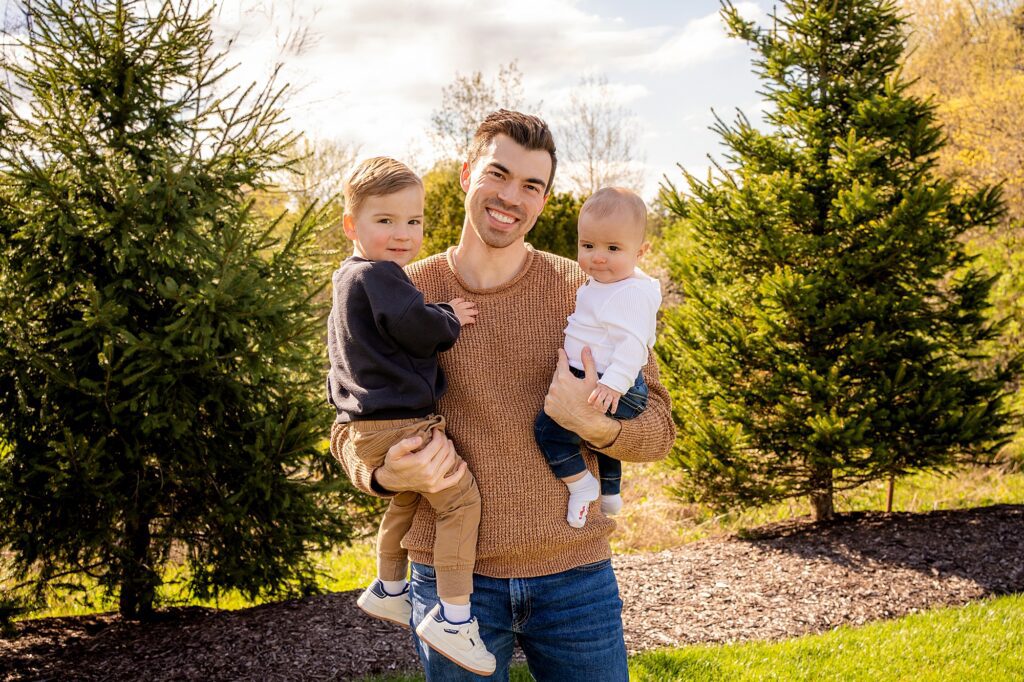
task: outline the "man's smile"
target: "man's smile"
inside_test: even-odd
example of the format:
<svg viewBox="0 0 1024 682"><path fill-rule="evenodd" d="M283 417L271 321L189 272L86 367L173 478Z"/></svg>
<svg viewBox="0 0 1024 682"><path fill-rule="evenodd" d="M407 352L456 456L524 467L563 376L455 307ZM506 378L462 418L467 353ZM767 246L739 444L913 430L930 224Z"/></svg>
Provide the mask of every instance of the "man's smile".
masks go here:
<svg viewBox="0 0 1024 682"><path fill-rule="evenodd" d="M506 212L501 211L492 207L487 207L486 210L489 216L498 222L506 225L510 225L521 219L519 217Z"/></svg>

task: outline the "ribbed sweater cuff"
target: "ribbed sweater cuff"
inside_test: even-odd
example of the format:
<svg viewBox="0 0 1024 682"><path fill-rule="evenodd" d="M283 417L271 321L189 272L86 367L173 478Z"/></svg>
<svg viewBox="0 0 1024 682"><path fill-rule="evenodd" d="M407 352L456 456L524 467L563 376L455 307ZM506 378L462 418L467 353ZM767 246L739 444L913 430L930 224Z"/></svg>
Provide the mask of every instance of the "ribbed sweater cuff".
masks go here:
<svg viewBox="0 0 1024 682"><path fill-rule="evenodd" d="M602 448L590 448L616 459L630 459L630 453L643 452L646 439L645 432L639 426L635 420L621 420L618 436L608 445Z"/></svg>

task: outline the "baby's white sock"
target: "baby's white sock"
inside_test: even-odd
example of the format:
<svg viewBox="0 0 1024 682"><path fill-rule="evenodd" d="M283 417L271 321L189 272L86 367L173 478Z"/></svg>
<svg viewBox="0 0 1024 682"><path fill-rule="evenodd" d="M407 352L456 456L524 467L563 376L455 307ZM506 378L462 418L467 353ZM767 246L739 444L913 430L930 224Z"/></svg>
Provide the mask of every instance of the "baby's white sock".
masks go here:
<svg viewBox="0 0 1024 682"><path fill-rule="evenodd" d="M471 614L471 604L453 604L441 599L442 611L443 618L450 623L455 624L465 623L470 620Z"/></svg>
<svg viewBox="0 0 1024 682"><path fill-rule="evenodd" d="M398 581L382 580L379 581L382 583L384 590L388 595L393 596L399 595L404 591L408 581L402 580Z"/></svg>
<svg viewBox="0 0 1024 682"><path fill-rule="evenodd" d="M613 495L601 495L601 511L607 515L615 515L619 513L623 505L623 501L620 494L615 494Z"/></svg>
<svg viewBox="0 0 1024 682"><path fill-rule="evenodd" d="M599 481L586 470L581 478L573 482L566 482L570 494L568 504L567 521L573 528L581 528L585 525L590 502L596 500L600 494L600 488Z"/></svg>

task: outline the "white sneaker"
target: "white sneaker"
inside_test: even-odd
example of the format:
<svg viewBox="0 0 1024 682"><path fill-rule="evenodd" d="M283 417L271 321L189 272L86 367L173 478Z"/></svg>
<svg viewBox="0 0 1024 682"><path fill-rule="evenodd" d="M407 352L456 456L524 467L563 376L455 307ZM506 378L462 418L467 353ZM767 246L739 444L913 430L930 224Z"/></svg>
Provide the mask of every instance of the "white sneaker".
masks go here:
<svg viewBox="0 0 1024 682"><path fill-rule="evenodd" d="M416 629L416 633L420 639L432 649L463 668L478 675L487 676L493 674L496 668L496 661L493 655L489 652L480 636L477 619L473 616L467 623L453 624L443 618L440 604L436 604L428 613Z"/></svg>
<svg viewBox="0 0 1024 682"><path fill-rule="evenodd" d="M379 579L375 579L371 585L361 594L357 601L357 605L370 616L389 621L405 627L409 627L411 616L411 605L409 597L409 588L408 583L399 595L390 595L384 589Z"/></svg>

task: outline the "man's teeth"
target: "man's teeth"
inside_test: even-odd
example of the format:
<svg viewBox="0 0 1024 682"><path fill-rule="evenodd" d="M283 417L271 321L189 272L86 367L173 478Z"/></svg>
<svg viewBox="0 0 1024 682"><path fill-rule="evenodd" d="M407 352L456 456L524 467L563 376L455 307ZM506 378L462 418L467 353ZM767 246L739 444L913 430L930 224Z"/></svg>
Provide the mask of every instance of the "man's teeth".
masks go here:
<svg viewBox="0 0 1024 682"><path fill-rule="evenodd" d="M493 211L489 211L490 215L500 222L507 224L513 223L515 219L509 216L499 213Z"/></svg>

